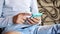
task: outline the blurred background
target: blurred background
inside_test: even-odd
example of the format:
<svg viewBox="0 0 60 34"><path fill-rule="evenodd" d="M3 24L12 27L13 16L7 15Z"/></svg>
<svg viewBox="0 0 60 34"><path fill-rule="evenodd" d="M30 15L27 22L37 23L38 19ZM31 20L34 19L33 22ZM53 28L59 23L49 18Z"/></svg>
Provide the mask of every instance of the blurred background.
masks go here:
<svg viewBox="0 0 60 34"><path fill-rule="evenodd" d="M42 18L42 25L48 25L57 24L58 23L59 25L60 21L60 0L37 0L38 2L38 7L39 5L38 9L39 7L39 12L43 13Z"/></svg>

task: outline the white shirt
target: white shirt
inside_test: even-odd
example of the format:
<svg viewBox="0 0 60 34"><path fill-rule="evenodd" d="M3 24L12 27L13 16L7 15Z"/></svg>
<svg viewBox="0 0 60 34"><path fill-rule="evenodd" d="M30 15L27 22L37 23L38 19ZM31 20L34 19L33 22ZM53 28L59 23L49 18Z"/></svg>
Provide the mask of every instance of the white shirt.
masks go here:
<svg viewBox="0 0 60 34"><path fill-rule="evenodd" d="M5 27L11 23L12 23L12 17L11 16L17 15L15 15L23 11L24 12L24 11L31 12L31 13L38 13L37 0L0 0L0 29L1 27ZM10 17L9 17L10 16Z"/></svg>
<svg viewBox="0 0 60 34"><path fill-rule="evenodd" d="M37 0L5 0L5 5L4 16L9 15L7 14L5 15L5 12L8 12L10 16L10 11L12 14L15 13L16 15L16 13L27 12L38 13ZM8 8L7 9L7 7L8 7ZM12 12L13 12L13 13L12 13Z"/></svg>

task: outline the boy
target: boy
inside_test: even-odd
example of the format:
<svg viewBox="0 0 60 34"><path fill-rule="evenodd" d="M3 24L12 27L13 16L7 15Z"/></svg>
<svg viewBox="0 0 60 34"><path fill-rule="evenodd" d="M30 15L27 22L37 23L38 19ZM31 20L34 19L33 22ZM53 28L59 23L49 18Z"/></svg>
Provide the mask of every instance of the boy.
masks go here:
<svg viewBox="0 0 60 34"><path fill-rule="evenodd" d="M6 34L24 34L24 33L27 34L31 34L29 33L33 34L34 33L30 33L34 31L34 29L38 27L37 25L33 25L33 24L36 24L41 20L37 18L28 18L25 16L31 16L31 14L38 13L37 0L0 0L0 28L6 27L5 28L5 29L3 33ZM28 22L26 23L30 24L28 25L22 24L27 22L25 22L27 18ZM30 26L31 24L32 24L32 26ZM31 32L29 31L32 30ZM25 12L26 12L26 13L25 14ZM25 32L26 32L27 33L25 33Z"/></svg>

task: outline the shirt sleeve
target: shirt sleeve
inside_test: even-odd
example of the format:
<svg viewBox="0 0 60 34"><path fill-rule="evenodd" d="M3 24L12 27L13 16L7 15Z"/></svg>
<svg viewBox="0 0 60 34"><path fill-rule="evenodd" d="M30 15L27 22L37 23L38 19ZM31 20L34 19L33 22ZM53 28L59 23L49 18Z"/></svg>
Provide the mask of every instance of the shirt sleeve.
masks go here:
<svg viewBox="0 0 60 34"><path fill-rule="evenodd" d="M1 16L0 21L0 28L7 27L13 24L12 17L8 17L2 18Z"/></svg>
<svg viewBox="0 0 60 34"><path fill-rule="evenodd" d="M7 17L2 18L4 17L2 17L2 12L4 0L0 0L0 28L6 27L12 23L12 17L11 16Z"/></svg>
<svg viewBox="0 0 60 34"><path fill-rule="evenodd" d="M32 13L38 13L39 12L38 9L37 0L31 0L31 9L30 9Z"/></svg>
<svg viewBox="0 0 60 34"><path fill-rule="evenodd" d="M0 16L1 18L2 11L4 0L0 0Z"/></svg>

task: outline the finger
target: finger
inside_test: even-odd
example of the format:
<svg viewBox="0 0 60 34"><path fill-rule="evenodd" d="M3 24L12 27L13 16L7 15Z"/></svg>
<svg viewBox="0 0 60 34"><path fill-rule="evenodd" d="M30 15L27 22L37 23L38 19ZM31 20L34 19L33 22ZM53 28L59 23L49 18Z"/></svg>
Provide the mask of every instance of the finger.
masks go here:
<svg viewBox="0 0 60 34"><path fill-rule="evenodd" d="M32 24L36 24L30 19L27 20Z"/></svg>
<svg viewBox="0 0 60 34"><path fill-rule="evenodd" d="M23 18L21 21L22 22L24 22Z"/></svg>
<svg viewBox="0 0 60 34"><path fill-rule="evenodd" d="M17 21L18 24L23 24L24 20L22 19L18 20Z"/></svg>
<svg viewBox="0 0 60 34"><path fill-rule="evenodd" d="M22 16L18 16L18 19L21 20L21 19L26 20L26 17Z"/></svg>
<svg viewBox="0 0 60 34"><path fill-rule="evenodd" d="M21 22L26 22L24 21L28 18L21 18Z"/></svg>
<svg viewBox="0 0 60 34"><path fill-rule="evenodd" d="M41 19L37 18L33 18L39 21Z"/></svg>
<svg viewBox="0 0 60 34"><path fill-rule="evenodd" d="M21 19L25 20L28 19L24 17Z"/></svg>
<svg viewBox="0 0 60 34"><path fill-rule="evenodd" d="M31 25L31 24L27 19L27 23Z"/></svg>
<svg viewBox="0 0 60 34"><path fill-rule="evenodd" d="M32 18L30 19L36 23L38 23L40 21L34 18Z"/></svg>

